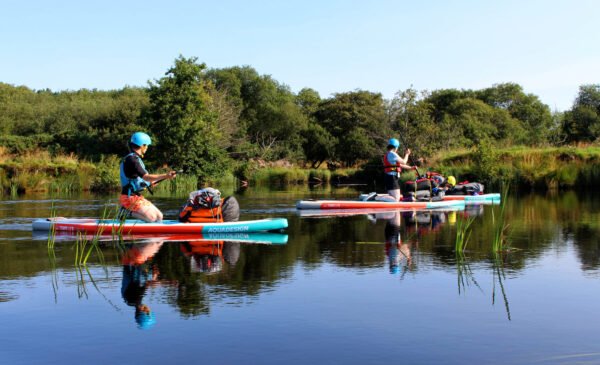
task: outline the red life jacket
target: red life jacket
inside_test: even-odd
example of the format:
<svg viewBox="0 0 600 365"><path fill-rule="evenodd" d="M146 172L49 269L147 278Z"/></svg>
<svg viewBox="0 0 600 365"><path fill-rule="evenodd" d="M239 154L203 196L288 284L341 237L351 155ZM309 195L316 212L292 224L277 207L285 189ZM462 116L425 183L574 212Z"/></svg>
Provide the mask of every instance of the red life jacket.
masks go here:
<svg viewBox="0 0 600 365"><path fill-rule="evenodd" d="M384 154L383 159L384 171L385 173L392 172L396 171L399 175L401 172L401 167L397 165L394 165L389 162L387 157L389 152ZM399 163L400 162L396 163L399 164Z"/></svg>

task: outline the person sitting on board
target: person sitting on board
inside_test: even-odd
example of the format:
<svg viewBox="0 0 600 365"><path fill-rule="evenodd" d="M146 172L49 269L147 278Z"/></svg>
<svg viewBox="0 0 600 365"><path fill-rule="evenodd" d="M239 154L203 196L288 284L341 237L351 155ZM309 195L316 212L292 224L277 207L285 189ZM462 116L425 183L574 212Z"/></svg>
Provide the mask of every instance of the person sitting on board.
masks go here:
<svg viewBox="0 0 600 365"><path fill-rule="evenodd" d="M149 135L143 132L136 132L131 137L129 144L130 153L123 158L120 165L120 180L122 189L119 201L122 208L131 213L132 217L140 219L149 222L160 222L163 218L162 212L155 206L141 195L142 191L151 186L158 181L175 178L176 174L175 170L164 174L149 174L144 165L142 159L147 151L151 141Z"/></svg>
<svg viewBox="0 0 600 365"><path fill-rule="evenodd" d="M400 189L399 179L402 168L412 170L416 170L416 166L411 166L407 165L408 159L411 153L410 149L406 149L404 157L400 157L397 153L400 144L398 140L393 138L388 141L387 151L383 157L384 171L384 179L385 187L389 194L395 201L399 201L403 198Z"/></svg>

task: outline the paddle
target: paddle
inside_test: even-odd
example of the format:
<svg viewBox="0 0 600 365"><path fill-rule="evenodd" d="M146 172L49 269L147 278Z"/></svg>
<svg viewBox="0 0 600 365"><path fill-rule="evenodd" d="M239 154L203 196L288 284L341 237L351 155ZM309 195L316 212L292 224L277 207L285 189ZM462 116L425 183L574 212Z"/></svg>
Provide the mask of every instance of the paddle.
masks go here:
<svg viewBox="0 0 600 365"><path fill-rule="evenodd" d="M153 182L148 186L147 185L144 189L148 190L149 191L151 195L153 195L153 191L152 187L165 180L169 179L169 177L163 177L165 178L158 179ZM177 174L183 173L183 170L177 170L176 173Z"/></svg>
<svg viewBox="0 0 600 365"><path fill-rule="evenodd" d="M411 154L409 157L413 165L414 167L415 165L415 170L417 173L418 177L422 176L421 175L416 166L416 164ZM403 145L408 148L408 146L403 138L401 134L400 133L399 137Z"/></svg>

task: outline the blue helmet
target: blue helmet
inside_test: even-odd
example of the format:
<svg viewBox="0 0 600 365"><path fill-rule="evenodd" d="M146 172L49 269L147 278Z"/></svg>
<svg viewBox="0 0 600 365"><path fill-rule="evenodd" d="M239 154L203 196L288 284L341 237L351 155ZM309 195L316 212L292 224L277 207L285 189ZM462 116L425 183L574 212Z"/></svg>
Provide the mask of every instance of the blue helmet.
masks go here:
<svg viewBox="0 0 600 365"><path fill-rule="evenodd" d="M143 145L150 145L151 143L151 139L149 135L143 132L135 132L132 136L130 142L136 145L141 147Z"/></svg>
<svg viewBox="0 0 600 365"><path fill-rule="evenodd" d="M400 142L396 139L395 138L391 138L388 143L388 145L392 145L394 148L398 148L400 146Z"/></svg>
<svg viewBox="0 0 600 365"><path fill-rule="evenodd" d="M139 329L146 330L151 329L156 323L156 319L154 313L150 312L148 313L141 311L140 311L135 314L135 320L137 323Z"/></svg>

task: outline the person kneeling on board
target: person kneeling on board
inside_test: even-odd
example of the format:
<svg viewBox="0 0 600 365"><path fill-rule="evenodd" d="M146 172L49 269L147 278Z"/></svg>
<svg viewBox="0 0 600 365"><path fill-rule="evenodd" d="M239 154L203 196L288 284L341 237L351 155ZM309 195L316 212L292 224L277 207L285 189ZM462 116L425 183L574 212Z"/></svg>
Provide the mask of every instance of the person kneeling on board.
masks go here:
<svg viewBox="0 0 600 365"><path fill-rule="evenodd" d="M148 200L140 194L147 189L151 192L151 187L155 184L161 181L175 178L177 171L170 171L165 174L149 174L144 165L142 159L147 151L151 143L151 139L148 134L141 132L136 132L131 137L129 144L130 153L123 158L120 165L120 171L121 193L119 201L123 211L122 217L130 216L149 222L160 222L163 218L162 212Z"/></svg>

